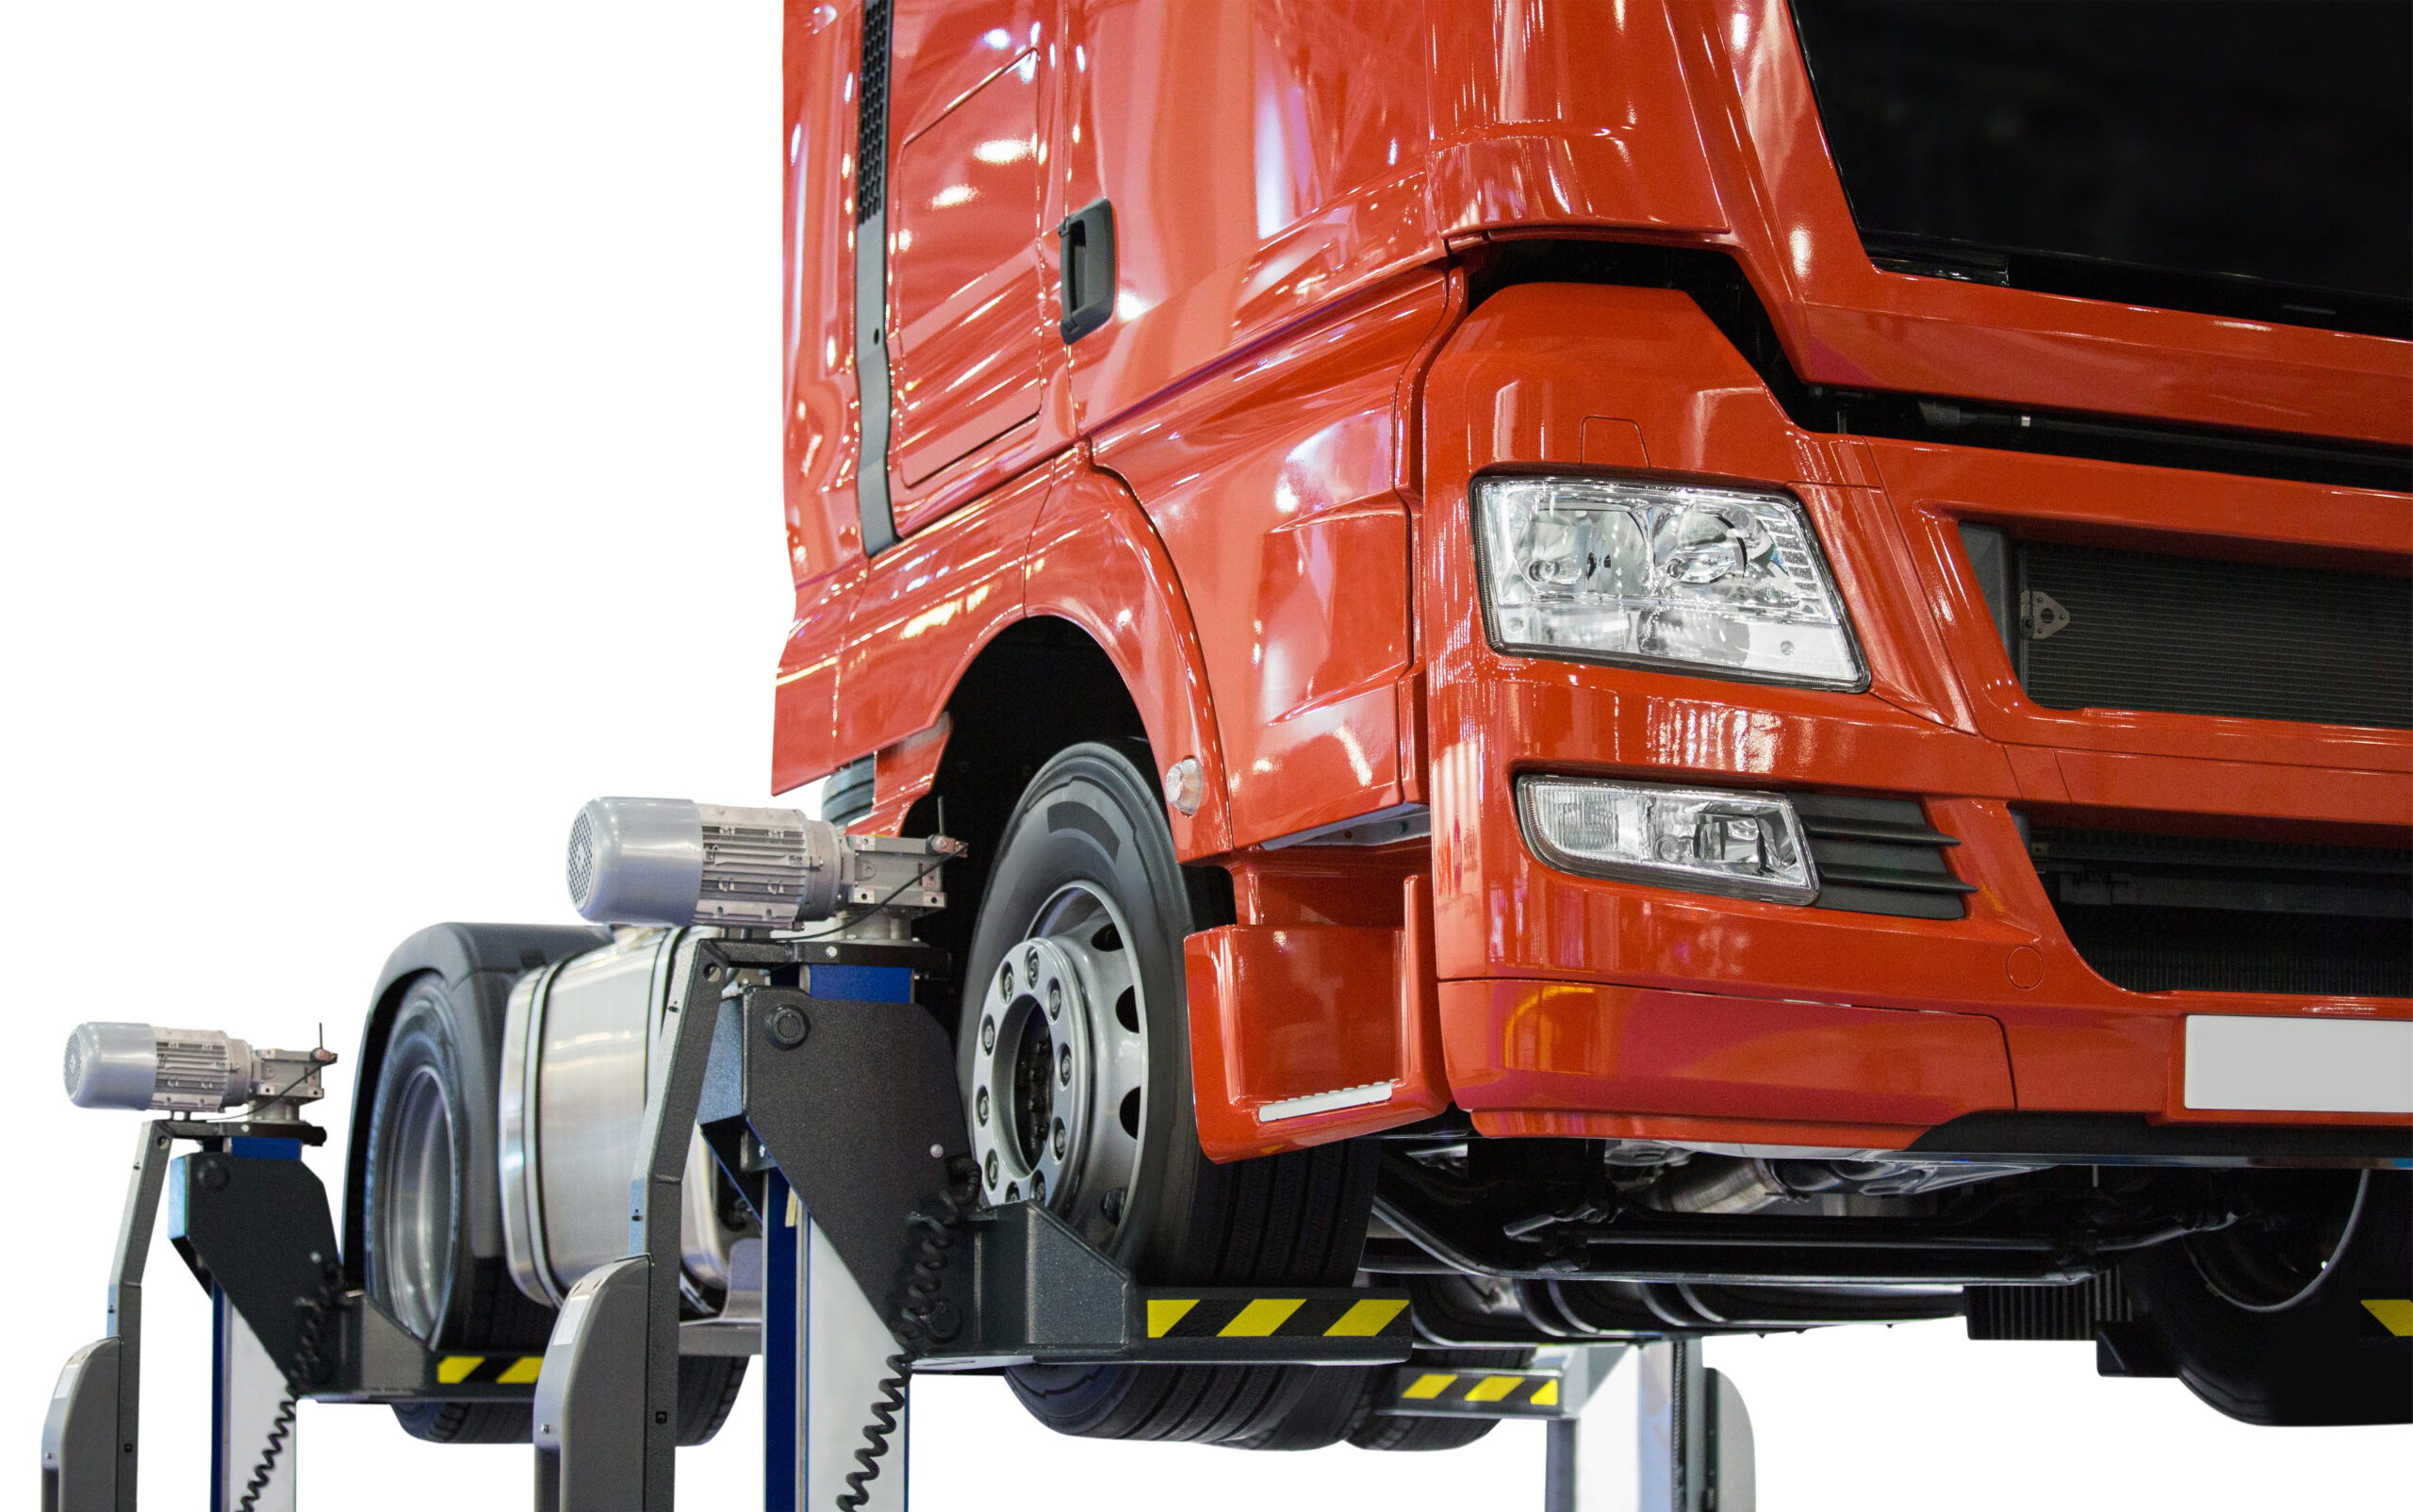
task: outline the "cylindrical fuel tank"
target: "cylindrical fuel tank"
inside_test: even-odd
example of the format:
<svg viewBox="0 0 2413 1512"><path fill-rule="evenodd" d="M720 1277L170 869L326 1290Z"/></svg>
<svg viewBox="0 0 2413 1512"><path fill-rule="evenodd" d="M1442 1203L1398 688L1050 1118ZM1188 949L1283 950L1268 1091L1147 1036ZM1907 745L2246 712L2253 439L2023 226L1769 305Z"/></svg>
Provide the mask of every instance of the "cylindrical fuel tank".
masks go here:
<svg viewBox="0 0 2413 1512"><path fill-rule="evenodd" d="M715 930L622 928L613 944L521 977L509 998L501 1077L499 1159L506 1253L514 1281L529 1297L557 1307L582 1275L628 1253L631 1182L640 1152L651 1056L664 1027L665 1003L696 939ZM713 1159L698 1132L689 1147L681 1226L685 1271L694 1283L718 1291L730 1286L730 1247L742 1240L719 1218Z"/></svg>

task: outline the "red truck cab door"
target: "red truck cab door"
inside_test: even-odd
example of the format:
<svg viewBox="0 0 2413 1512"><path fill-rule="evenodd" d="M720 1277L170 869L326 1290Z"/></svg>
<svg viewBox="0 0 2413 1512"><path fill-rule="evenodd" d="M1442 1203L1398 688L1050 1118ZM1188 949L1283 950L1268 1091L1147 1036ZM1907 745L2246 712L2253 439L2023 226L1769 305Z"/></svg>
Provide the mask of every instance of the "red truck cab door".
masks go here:
<svg viewBox="0 0 2413 1512"><path fill-rule="evenodd" d="M895 6L891 54L887 225L888 353L894 387L890 470L900 534L935 517L1039 451L1047 286L1041 223L1055 8L1025 0L902 0Z"/></svg>

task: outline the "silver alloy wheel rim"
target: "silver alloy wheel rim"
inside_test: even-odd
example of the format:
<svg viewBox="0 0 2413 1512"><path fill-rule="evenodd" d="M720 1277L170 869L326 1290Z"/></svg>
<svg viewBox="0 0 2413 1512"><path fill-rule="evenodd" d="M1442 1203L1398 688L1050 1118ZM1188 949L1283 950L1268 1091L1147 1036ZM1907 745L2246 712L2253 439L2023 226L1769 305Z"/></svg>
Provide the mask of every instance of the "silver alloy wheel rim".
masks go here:
<svg viewBox="0 0 2413 1512"><path fill-rule="evenodd" d="M453 1208L453 1130L440 1081L431 1066L415 1069L395 1104L392 1134L380 1173L379 1236L387 1302L401 1323L423 1341L434 1338L440 1321L450 1279Z"/></svg>
<svg viewBox="0 0 2413 1512"><path fill-rule="evenodd" d="M988 1205L1041 1199L1101 1250L1108 1247L1123 1218L1142 1156L1147 1055L1145 1002L1124 919L1110 899L1086 883L1075 882L1053 895L992 974L982 998L965 1109Z"/></svg>

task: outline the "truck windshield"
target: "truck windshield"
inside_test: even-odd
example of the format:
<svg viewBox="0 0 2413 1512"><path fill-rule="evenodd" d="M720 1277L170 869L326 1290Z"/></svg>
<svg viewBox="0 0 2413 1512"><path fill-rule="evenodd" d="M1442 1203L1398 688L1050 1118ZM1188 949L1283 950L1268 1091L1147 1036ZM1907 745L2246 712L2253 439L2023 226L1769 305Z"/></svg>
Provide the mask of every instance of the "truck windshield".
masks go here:
<svg viewBox="0 0 2413 1512"><path fill-rule="evenodd" d="M1827 139L1864 244L1875 262L1894 270L2273 321L2407 337L2413 322L2413 7L2390 0L2168 4L1980 0L1792 0Z"/></svg>

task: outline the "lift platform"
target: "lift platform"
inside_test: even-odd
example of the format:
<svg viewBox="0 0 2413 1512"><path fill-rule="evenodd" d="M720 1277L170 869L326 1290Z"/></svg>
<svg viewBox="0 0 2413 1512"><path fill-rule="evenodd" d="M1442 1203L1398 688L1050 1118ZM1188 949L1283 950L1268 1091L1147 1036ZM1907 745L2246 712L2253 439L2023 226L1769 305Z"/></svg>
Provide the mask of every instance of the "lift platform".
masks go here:
<svg viewBox="0 0 2413 1512"><path fill-rule="evenodd" d="M1386 1411L1551 1419L1551 1507L1574 1512L1575 1417L1621 1352L1617 1346L1544 1352L1530 1371L1419 1371L1408 1294L1378 1289L1158 1288L1142 1284L1092 1248L1042 1205L972 1208L972 1166L946 1033L910 995L924 946L737 935L702 939L666 1003L631 1194L627 1255L584 1275L567 1295L541 1356L429 1351L374 1299L347 1285L324 1190L298 1155L324 1133L300 1121L154 1121L140 1135L111 1280L107 1335L69 1358L43 1435L43 1512L135 1512L144 1265L164 1195L172 1241L217 1307L212 1512L277 1512L293 1506L293 1402L532 1401L537 1512L666 1512L674 1504L681 1315L679 1215L691 1129L698 1126L763 1223L766 1507L774 1512L850 1504L882 1512L908 1504L902 1437L907 1374L1032 1363L1274 1363L1395 1367ZM1748 1509L1748 1430L1717 1439L1719 1389L1690 1344L1645 1349L1642 1440L1672 1446L1636 1463L1671 1493L1643 1504L1674 1512Z"/></svg>

